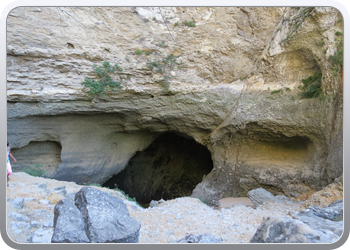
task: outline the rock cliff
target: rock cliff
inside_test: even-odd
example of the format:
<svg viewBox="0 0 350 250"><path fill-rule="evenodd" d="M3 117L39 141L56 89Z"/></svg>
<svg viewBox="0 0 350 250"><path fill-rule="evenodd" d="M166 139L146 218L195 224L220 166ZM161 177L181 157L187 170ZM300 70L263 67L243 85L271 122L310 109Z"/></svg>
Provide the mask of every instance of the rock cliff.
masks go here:
<svg viewBox="0 0 350 250"><path fill-rule="evenodd" d="M335 71L328 58L337 52L343 26L341 13L332 7L300 8L242 7L166 7L99 7L17 7L9 13L7 20L7 109L8 139L18 162L13 165L15 171L32 166L42 166L48 177L80 183L105 183L125 169L130 174L122 185L139 190L140 194L154 190L152 196L160 195L180 183L183 190L185 186L191 187L188 193L205 200L209 204L215 204L218 199L229 196L245 196L249 190L262 187L273 193L296 197L311 193L326 186L342 174L342 88L341 73ZM100 65L105 61L118 65L124 70L112 76L122 83L123 89L117 92L108 91L101 97L90 99L86 88L81 83L87 78L94 78L93 64ZM189 184L197 171L182 171L193 166L187 163L188 155L182 156L175 147L164 147L164 158L151 151L161 149L152 146L154 141L166 133L176 139L161 141L159 145L181 140L185 149L189 144L201 159L210 153L212 166L195 182ZM322 94L316 98L301 98L301 80L322 72ZM164 62L172 54L180 67L170 67L158 72L149 66ZM165 169L176 161L185 163L176 171L178 183L166 181L172 178L172 173L156 169ZM129 170L129 162L139 162L139 168L149 166L151 171L139 171L135 167ZM143 160L135 158L144 153ZM170 83L164 91L164 82Z"/></svg>

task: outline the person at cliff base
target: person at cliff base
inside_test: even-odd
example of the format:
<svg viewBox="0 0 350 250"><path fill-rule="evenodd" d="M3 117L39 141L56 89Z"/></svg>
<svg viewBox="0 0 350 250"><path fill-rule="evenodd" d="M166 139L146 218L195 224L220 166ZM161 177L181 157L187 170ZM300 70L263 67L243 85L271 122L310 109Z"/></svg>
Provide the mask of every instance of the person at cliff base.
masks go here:
<svg viewBox="0 0 350 250"><path fill-rule="evenodd" d="M9 143L7 140L7 186L9 186L8 181L9 183L9 175L13 174L12 173L12 169L9 157L11 157L14 161L16 164L16 159L14 157L11 152L11 148L9 147Z"/></svg>

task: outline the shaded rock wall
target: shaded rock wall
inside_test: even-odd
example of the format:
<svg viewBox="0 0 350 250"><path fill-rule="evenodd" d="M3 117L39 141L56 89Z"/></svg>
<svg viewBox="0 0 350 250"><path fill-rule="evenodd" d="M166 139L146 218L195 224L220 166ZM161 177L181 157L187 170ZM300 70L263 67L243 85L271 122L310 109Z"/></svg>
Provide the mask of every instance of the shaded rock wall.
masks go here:
<svg viewBox="0 0 350 250"><path fill-rule="evenodd" d="M18 7L9 14L7 22L7 56L8 140L17 152L37 142L55 142L61 146L61 163L49 174L53 178L75 181L79 183L103 183L112 176L122 171L136 152L144 150L163 132L180 133L207 147L211 154L214 168L193 191L193 195L214 203L219 198L230 195L243 196L251 189L261 186L274 192L297 196L323 187L342 173L342 95L339 75L335 75L327 58L336 51L336 31L342 31L341 15L336 9L320 7L312 9L307 17L303 16L306 8L222 8L218 7L210 8L136 8L132 7L70 8L48 8ZM114 76L125 87L117 93L108 92L101 98L90 100L82 83L86 77L94 78L92 63L101 65L103 61L118 62L124 71ZM147 62L161 59L173 53L182 67L172 69L169 91L163 91L157 82L164 76L147 68ZM324 98L302 99L298 96L300 80L321 71L323 76L322 83ZM187 27L181 23L185 21L195 20L196 27ZM136 55L135 50L150 51L150 55ZM280 89L284 90L274 95L270 92Z"/></svg>

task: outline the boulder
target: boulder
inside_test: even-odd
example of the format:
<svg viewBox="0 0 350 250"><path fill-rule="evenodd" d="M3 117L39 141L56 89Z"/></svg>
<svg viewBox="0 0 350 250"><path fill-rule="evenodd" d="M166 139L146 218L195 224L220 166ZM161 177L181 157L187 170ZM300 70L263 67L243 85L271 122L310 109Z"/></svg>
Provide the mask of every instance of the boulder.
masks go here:
<svg viewBox="0 0 350 250"><path fill-rule="evenodd" d="M110 194L91 187L84 187L75 195L75 204L80 211L86 223L87 235L91 243L138 243L139 231L141 226L139 222L131 217L130 216L126 206L122 200Z"/></svg>
<svg viewBox="0 0 350 250"><path fill-rule="evenodd" d="M306 224L298 220L285 217L267 217L258 228L256 232L250 241L250 243L330 243L334 242L338 240L338 236L332 232L327 230L319 230L312 228Z"/></svg>
<svg viewBox="0 0 350 250"><path fill-rule="evenodd" d="M264 204L265 202L269 202L282 203L282 200L274 196L274 195L263 188L258 188L248 192L247 196L252 200L252 201L256 208L257 207Z"/></svg>
<svg viewBox="0 0 350 250"><path fill-rule="evenodd" d="M91 187L83 187L75 196L75 205L70 199L63 199L56 205L55 209L54 228L55 226L54 236L51 242L79 242L102 243L137 243L139 237L140 223L130 216L126 206L122 200L110 194ZM86 232L86 238L84 234Z"/></svg>
<svg viewBox="0 0 350 250"><path fill-rule="evenodd" d="M340 237L343 231L343 224L340 220L343 216L343 200L339 200L334 202L326 208L322 208L318 206L314 206L304 209L297 213L293 214L293 218L301 221L313 228L320 230L327 230L331 231Z"/></svg>
<svg viewBox="0 0 350 250"><path fill-rule="evenodd" d="M86 234L86 230L85 226L84 219L78 208L74 205L73 201L67 199L63 199L57 203L54 209L54 231L53 236L51 240L52 243L85 243L90 241Z"/></svg>
<svg viewBox="0 0 350 250"><path fill-rule="evenodd" d="M306 209L310 210L309 213L311 213L319 217L333 221L339 221L343 220L343 199L338 199L340 200L335 201L327 207L323 208L316 206L309 207ZM305 212L308 212L304 210L302 210Z"/></svg>
<svg viewBox="0 0 350 250"><path fill-rule="evenodd" d="M185 237L184 238L177 241L169 242L170 243L223 243L223 242L219 237L209 234L194 235L190 234Z"/></svg>

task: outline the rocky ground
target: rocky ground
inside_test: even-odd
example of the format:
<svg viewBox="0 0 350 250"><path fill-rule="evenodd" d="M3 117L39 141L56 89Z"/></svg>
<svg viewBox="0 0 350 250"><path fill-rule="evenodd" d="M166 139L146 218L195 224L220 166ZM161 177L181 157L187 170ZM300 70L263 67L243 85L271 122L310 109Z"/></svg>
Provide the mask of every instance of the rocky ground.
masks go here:
<svg viewBox="0 0 350 250"><path fill-rule="evenodd" d="M134 202L130 202L118 191L97 187L96 188L110 193L124 200L132 217L140 221L141 225L139 243L165 243L181 239L190 234L197 235L207 233L219 237L224 243L248 243L265 217L272 216L278 216L291 217L290 212L298 211L306 207L315 205L326 207L334 201L343 198L342 179L338 179L333 183L322 190L313 194L306 201L295 201L283 196L278 197L283 201L279 204L267 202L263 205L256 208L239 203L230 208L212 208L195 198L185 197L163 202L154 207L145 209L140 207ZM73 199L75 193L83 187L72 182L65 182L31 176L25 173L19 172L11 174L9 185L7 189L7 233L12 240L19 243L41 243L50 242L53 231L53 212L55 204L64 197Z"/></svg>

